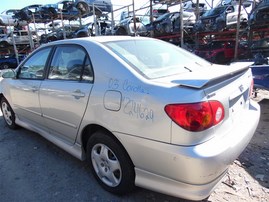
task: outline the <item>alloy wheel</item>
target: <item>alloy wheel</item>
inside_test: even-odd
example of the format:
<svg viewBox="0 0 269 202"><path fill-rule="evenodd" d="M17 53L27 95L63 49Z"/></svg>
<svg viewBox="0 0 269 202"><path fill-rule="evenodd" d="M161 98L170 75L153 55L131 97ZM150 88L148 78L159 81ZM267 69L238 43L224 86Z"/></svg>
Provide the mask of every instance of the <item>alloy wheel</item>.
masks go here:
<svg viewBox="0 0 269 202"><path fill-rule="evenodd" d="M111 187L115 187L119 185L121 181L122 176L122 172L119 160L118 159L114 153L110 148L103 144L96 144L93 148L91 154L91 156L92 164L97 175L104 184Z"/></svg>

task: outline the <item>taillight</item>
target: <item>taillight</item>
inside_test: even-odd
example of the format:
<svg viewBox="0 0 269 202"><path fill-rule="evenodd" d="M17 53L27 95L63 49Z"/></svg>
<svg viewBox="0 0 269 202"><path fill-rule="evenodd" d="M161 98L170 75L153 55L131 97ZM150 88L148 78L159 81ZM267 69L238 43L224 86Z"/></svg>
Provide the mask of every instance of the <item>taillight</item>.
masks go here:
<svg viewBox="0 0 269 202"><path fill-rule="evenodd" d="M196 132L205 130L220 123L224 118L224 108L222 104L220 102L216 101L207 101L205 102L194 103L184 104L170 104L165 106L165 111L172 120L180 126L185 129L189 131L193 131Z"/></svg>

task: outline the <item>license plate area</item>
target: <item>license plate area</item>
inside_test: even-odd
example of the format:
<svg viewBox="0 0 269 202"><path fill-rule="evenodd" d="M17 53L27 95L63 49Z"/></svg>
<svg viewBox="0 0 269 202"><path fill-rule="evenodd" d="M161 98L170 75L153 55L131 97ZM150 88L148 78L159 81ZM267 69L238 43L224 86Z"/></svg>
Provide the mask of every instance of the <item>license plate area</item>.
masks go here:
<svg viewBox="0 0 269 202"><path fill-rule="evenodd" d="M234 120L235 118L235 117L239 116L242 111L248 107L247 104L248 95L248 91L245 91L244 93L236 97L231 98L230 96L229 105L229 110L230 118L231 116Z"/></svg>

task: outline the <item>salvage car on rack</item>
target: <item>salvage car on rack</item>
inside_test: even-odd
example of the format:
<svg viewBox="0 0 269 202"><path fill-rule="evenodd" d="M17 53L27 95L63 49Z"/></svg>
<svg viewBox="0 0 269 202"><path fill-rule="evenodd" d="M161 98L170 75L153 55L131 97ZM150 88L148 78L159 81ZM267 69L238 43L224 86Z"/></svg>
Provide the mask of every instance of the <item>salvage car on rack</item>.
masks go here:
<svg viewBox="0 0 269 202"><path fill-rule="evenodd" d="M194 27L194 31L204 32L209 31L219 31L233 27L235 28L237 24L238 18L238 13L239 5L226 5L222 6L219 6L211 9L205 12L195 24ZM243 26L246 26L248 21L248 13L244 6L241 6L240 24Z"/></svg>
<svg viewBox="0 0 269 202"><path fill-rule="evenodd" d="M92 36L105 35L111 35L111 21L105 19L101 20L102 19L97 19L96 21L96 25L94 22L88 23L79 27L78 29L74 31L73 37L75 38L84 37ZM97 29L97 33L96 31Z"/></svg>
<svg viewBox="0 0 269 202"><path fill-rule="evenodd" d="M0 100L4 120L11 129L21 126L38 133L81 160L87 160L96 179L104 189L116 194L122 194L133 190L135 185L178 197L196 200L207 198L225 174L229 166L240 154L249 143L258 125L260 114L259 104L250 99L252 92L252 78L251 69L245 63L228 67L212 64L195 55L169 43L147 37L109 36L101 36L66 40L54 42L42 46L36 50L14 70L7 70L2 74Z"/></svg>
<svg viewBox="0 0 269 202"><path fill-rule="evenodd" d="M92 13L93 11L93 7L92 5L88 5L85 1L81 0L77 1L76 3L73 1L68 0L64 0L62 1L57 2L59 3L52 4L48 4L41 6L38 12L40 16L38 17L41 19L60 19L72 21L73 20L78 20L80 16L81 17L85 17ZM95 11L96 15L101 15L102 11L96 7L95 6Z"/></svg>
<svg viewBox="0 0 269 202"><path fill-rule="evenodd" d="M155 4L152 8L152 14L153 20L155 20L162 15L166 13L169 13L169 10L167 4ZM148 9L147 13L146 11L146 16L150 16L150 9Z"/></svg>
<svg viewBox="0 0 269 202"><path fill-rule="evenodd" d="M149 22L149 17L147 16L142 16L136 15L135 18L133 16L127 17L114 26L113 30L111 31L113 35L126 35L133 36L137 35L146 36L148 35L148 31L146 27L146 26Z"/></svg>
<svg viewBox="0 0 269 202"><path fill-rule="evenodd" d="M54 41L65 39L69 39L74 37L75 30L79 29L77 28L79 27L75 26L66 25L66 26L55 29L49 33L47 34L42 34L40 37L40 44L42 44Z"/></svg>
<svg viewBox="0 0 269 202"><path fill-rule="evenodd" d="M249 17L249 22L248 20L249 25L253 27L257 26L266 25L269 21L269 0L263 0L253 9Z"/></svg>
<svg viewBox="0 0 269 202"><path fill-rule="evenodd" d="M180 12L170 12L172 13L167 13L159 17L154 21L146 26L147 30L149 31L153 31L155 36L169 35L170 34L179 33L180 31L181 24L180 20L181 16ZM192 12L183 12L183 28L189 31L192 31L193 27L194 23L195 25L196 18L195 14Z"/></svg>
<svg viewBox="0 0 269 202"><path fill-rule="evenodd" d="M227 64L231 62L234 58L235 52L235 41L228 41L224 40L226 41L212 41L204 45L202 45L196 49L194 51L195 54L211 62L219 64ZM238 58L241 59L245 59L249 54L248 49L247 42L242 41L242 42L238 44Z"/></svg>
<svg viewBox="0 0 269 202"><path fill-rule="evenodd" d="M23 26L27 24L27 22L22 20L18 21L15 17L14 15L18 12L20 11L16 9L10 9L8 10L3 11L0 15L0 25L5 26L19 26L17 25Z"/></svg>
<svg viewBox="0 0 269 202"><path fill-rule="evenodd" d="M199 2L192 0L190 0L186 2L183 5L183 10L188 12L192 12L195 13L196 11L197 10L199 14L199 16L203 15L208 9L207 8L207 3L203 2Z"/></svg>
<svg viewBox="0 0 269 202"><path fill-rule="evenodd" d="M18 55L18 58L16 58L15 54L10 54L8 55L1 55L0 58L0 70L11 68L16 68L18 66L18 62L22 61L25 57L25 55Z"/></svg>
<svg viewBox="0 0 269 202"><path fill-rule="evenodd" d="M21 9L17 12L15 13L13 17L19 22L24 21L27 23L36 22L39 22L37 18L35 22L35 15L35 14L37 10L38 10L41 5L42 4L32 4L34 5L29 5Z"/></svg>
<svg viewBox="0 0 269 202"><path fill-rule="evenodd" d="M14 42L15 44L16 45L31 45L32 42L33 47L35 42L36 44L37 40L37 36L36 32L33 31L29 32L25 30L17 30L19 31L14 31L7 34L1 38L0 39L0 47L3 48L13 45Z"/></svg>
<svg viewBox="0 0 269 202"><path fill-rule="evenodd" d="M84 2L88 4L91 8L92 11L92 7L94 4L95 9L97 9L101 11L102 12L106 12L110 13L112 10L112 5L111 0L75 0L75 4L77 4L79 2Z"/></svg>

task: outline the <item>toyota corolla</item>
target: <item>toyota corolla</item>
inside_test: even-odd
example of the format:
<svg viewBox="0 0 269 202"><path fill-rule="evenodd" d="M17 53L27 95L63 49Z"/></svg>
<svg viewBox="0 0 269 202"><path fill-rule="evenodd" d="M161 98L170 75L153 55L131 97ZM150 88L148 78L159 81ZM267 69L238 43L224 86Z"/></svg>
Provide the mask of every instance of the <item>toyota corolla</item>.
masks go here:
<svg viewBox="0 0 269 202"><path fill-rule="evenodd" d="M155 39L139 37L115 37L96 37L57 41L40 47L24 60L16 69L3 72L0 88L1 109L6 123L12 130L20 126L36 132L81 160L87 160L96 179L104 189L116 194L121 194L131 191L137 186L182 198L200 200L209 196L225 174L229 166L240 154L249 143L258 125L260 114L259 105L251 100L253 81L250 68L245 63L228 66L214 65L174 45Z"/></svg>

